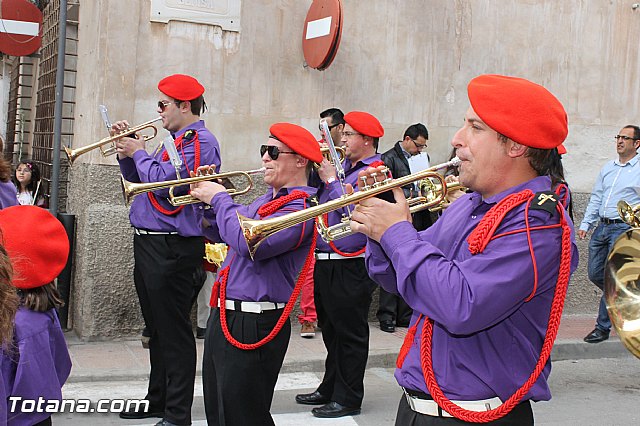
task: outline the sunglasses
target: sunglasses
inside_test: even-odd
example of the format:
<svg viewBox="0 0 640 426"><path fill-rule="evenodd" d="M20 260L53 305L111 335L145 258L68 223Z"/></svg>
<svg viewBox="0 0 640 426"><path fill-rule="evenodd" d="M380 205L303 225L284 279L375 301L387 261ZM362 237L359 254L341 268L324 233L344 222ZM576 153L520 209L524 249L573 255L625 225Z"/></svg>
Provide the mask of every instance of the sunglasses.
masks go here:
<svg viewBox="0 0 640 426"><path fill-rule="evenodd" d="M277 146L267 145L261 145L260 150L261 158L266 153L268 153L269 157L273 160L277 160L280 154L297 154L296 152L290 151L281 151Z"/></svg>
<svg viewBox="0 0 640 426"><path fill-rule="evenodd" d="M171 104L174 103L177 105L179 105L181 101L170 102L168 101L158 101L158 105L157 103L158 109L162 112L164 112L167 107Z"/></svg>
<svg viewBox="0 0 640 426"><path fill-rule="evenodd" d="M328 124L328 129L331 130L336 127L340 125L341 124L343 123L335 123L337 124L329 125ZM323 128L321 124L319 125L319 129L322 133L323 129Z"/></svg>

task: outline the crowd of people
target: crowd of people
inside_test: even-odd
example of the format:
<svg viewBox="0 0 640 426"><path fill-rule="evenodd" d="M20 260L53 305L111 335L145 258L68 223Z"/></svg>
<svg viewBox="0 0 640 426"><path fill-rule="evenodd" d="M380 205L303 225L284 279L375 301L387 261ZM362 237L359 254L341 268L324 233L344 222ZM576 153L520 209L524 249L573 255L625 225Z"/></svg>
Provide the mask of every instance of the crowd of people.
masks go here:
<svg viewBox="0 0 640 426"><path fill-rule="evenodd" d="M202 178L170 196L191 196L192 202L174 207L167 189L157 189L135 198L128 213L134 232L134 282L146 328L142 336L149 350L148 405L119 413L122 419L160 418L158 425L190 425L196 366L196 348L190 315L195 300L199 308L196 338L204 338L203 385L207 423L214 425L273 425L270 411L276 383L292 334L290 315L301 295L300 334L310 339L319 327L327 353L323 378L316 390L294 397L298 404L317 405L310 413L324 419L360 414L369 346L368 316L375 289L380 288L377 316L381 331L394 332L396 327L407 327L406 339L399 352L395 376L403 391L396 417L397 425L434 425L455 423L534 424L531 402L549 400L550 349L555 339L569 279L578 263L569 191L561 161L568 129L567 115L560 101L544 87L522 78L482 74L468 83L469 108L451 142L453 150L447 182L459 188L446 193L447 208L440 212L410 210L408 200L421 195L418 182L390 187L390 193L360 199L356 205L346 202L320 216L324 228L340 227L342 236L325 241L316 229L317 217L294 220L276 233L251 239L244 224L291 218L298 212L364 192L385 177L402 178L429 168L428 129L422 123L411 124L393 147L380 155L378 148L385 131L378 118L367 112L330 108L320 113L320 139L294 123L273 123L258 150L268 191L245 206L234 201L223 182ZM0 227L2 234L0 257L0 334L3 344L1 394L29 397L38 392L56 400L72 366L55 311L61 302L53 283L68 258L68 241L63 227L45 208L37 164L22 160L13 173L4 159L0 163ZM127 181L153 183L214 173L221 169L221 145L199 117L206 108L204 88L194 77L176 73L159 81L157 110L174 143L148 153L144 139L133 134L117 138L116 149L121 173ZM589 245L589 278L602 289L604 260L617 236L629 227L618 217L614 206L621 198L638 205L640 128L626 125L616 137L619 159L606 165L600 173L577 237L584 239L589 228L596 228ZM49 416L1 409L0 418L12 424L51 424ZM584 340L594 344L607 338L611 325L602 302L595 329ZM204 273L205 244L223 244L226 255ZM23 241L22 228L31 226L52 237L30 245ZM112 125L111 133L125 135L130 123L119 120ZM343 162L322 153L335 146L344 151Z"/></svg>

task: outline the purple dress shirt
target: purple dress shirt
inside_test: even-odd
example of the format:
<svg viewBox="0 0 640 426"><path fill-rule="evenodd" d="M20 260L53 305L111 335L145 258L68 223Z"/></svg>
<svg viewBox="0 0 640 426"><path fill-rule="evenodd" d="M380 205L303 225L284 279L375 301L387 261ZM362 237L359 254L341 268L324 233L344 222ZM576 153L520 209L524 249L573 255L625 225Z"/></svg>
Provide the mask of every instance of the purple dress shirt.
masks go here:
<svg viewBox="0 0 640 426"><path fill-rule="evenodd" d="M186 205L180 213L173 215L166 215L158 211L151 203L147 194L142 194L135 197L131 206L129 216L133 227L152 231L171 232L177 231L182 237L202 236L201 222L202 216L202 209L196 208L197 204ZM152 155L143 150L136 151L132 158L119 159L120 169L125 179L132 182L158 182L176 179L176 170L171 162L162 160L164 149L160 150ZM200 166L216 164L216 170L220 170L221 163L219 143L213 134L206 129L204 121L200 120L186 127L175 133L174 137L178 138L190 129L197 131L200 144ZM178 151L183 162L180 173L182 178L189 178L189 171L194 170L194 157L195 151L193 142L186 144L186 140L183 149ZM169 189L164 189L153 192L160 205L166 209L171 210L176 209L166 199L169 195ZM176 189L175 194L184 194L189 187L185 186Z"/></svg>
<svg viewBox="0 0 640 426"><path fill-rule="evenodd" d="M12 396L38 401L39 397L49 401L62 399L61 389L69 375L71 368L71 361L57 315L54 309L44 312L35 312L21 306L16 313L15 324L14 348L3 349L2 355L2 373L6 395L6 408L8 424L14 426L29 426L39 422L49 417L52 413L20 412L21 401L16 402L16 412L10 412L12 402L8 398Z"/></svg>
<svg viewBox="0 0 640 426"><path fill-rule="evenodd" d="M347 158L343 162L343 167L345 171L345 177L344 184L351 183L356 192L358 188L357 182L358 178L358 172L367 168L372 163L381 159L380 153L360 161L353 165ZM365 235L359 233L355 233L351 235L334 241L335 245L341 252L352 253L362 249L365 245L367 240ZM343 195L340 182L337 180L327 185L323 184L318 192L319 204L336 199ZM334 225L340 222L343 215L347 213L347 208L343 208L328 213L328 226ZM317 245L317 251L327 253L334 253L330 245L320 238L318 238ZM352 205L348 207L352 210L355 207Z"/></svg>
<svg viewBox="0 0 640 426"><path fill-rule="evenodd" d="M531 231L532 244L538 269L538 283L535 295L530 301L525 301L533 291L533 266L525 232L501 237L490 242L481 254L470 255L467 238L490 208L506 196L527 189L537 192L550 190L550 178L538 177L485 200L477 193L467 194L451 205L434 225L419 233L407 222L396 223L385 232L379 243L368 240L366 259L369 275L387 291L399 294L415 310L411 323L415 323L419 312L435 320L432 347L433 367L438 384L448 398L458 400L478 400L499 396L504 402L528 379L540 354L547 327L553 294L556 286L561 250L561 227ZM403 387L428 393L421 367L419 352L423 323L421 319L414 341L402 367L394 373L398 383ZM525 228L524 203L509 212L493 235ZM549 400L551 396L547 381L552 365L548 361L543 372L524 399ZM558 212L552 215L543 210L529 210L530 227L559 224ZM571 272L578 266L578 254L571 221L563 209L570 226L572 243Z"/></svg>
<svg viewBox="0 0 640 426"><path fill-rule="evenodd" d="M211 240L224 241L229 247L227 255L220 269L230 266L227 283L226 298L231 300L246 301L267 301L279 303L288 301L310 249L312 236L315 231L314 224L312 220L284 229L263 240L257 249L252 260L238 220L237 213L250 218L259 219L258 210L264 204L298 189L312 196L316 194L316 188L304 186L300 187L283 188L272 199L272 189L247 206L234 203L231 197L224 192L215 195L211 201L212 208L204 212L205 217L212 225L206 232L206 237ZM263 219L274 218L310 206L306 199L297 199L288 203L272 215Z"/></svg>
<svg viewBox="0 0 640 426"><path fill-rule="evenodd" d="M10 181L5 182L0 182L0 209L6 208L12 206L18 205L17 192L16 186Z"/></svg>

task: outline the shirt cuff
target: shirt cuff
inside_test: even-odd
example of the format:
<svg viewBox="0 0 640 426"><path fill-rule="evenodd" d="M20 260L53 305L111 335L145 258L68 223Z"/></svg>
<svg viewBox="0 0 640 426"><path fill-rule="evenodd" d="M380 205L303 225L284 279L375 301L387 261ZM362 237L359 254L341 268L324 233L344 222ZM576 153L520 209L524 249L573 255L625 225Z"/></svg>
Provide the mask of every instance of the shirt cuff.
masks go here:
<svg viewBox="0 0 640 426"><path fill-rule="evenodd" d="M418 233L411 223L407 221L403 221L395 224L388 228L383 235L380 241L380 244L389 258L391 258L393 254L399 246L403 246L417 239Z"/></svg>

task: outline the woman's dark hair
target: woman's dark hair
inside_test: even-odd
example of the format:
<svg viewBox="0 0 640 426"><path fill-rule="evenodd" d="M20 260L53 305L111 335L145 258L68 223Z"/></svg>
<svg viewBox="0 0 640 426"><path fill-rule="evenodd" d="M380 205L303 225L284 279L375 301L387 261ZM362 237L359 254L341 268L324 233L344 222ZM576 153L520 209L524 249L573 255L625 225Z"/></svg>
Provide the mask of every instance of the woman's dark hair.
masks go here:
<svg viewBox="0 0 640 426"><path fill-rule="evenodd" d="M562 162L562 157L558 152L557 148L547 149L528 148L526 156L527 157L532 168L536 171L539 176L549 176L551 180L551 190L555 191L559 185L564 184L568 190L568 185L565 178L564 168ZM572 220L573 220L573 209L572 198L569 193L568 197L569 199L567 210Z"/></svg>
<svg viewBox="0 0 640 426"><path fill-rule="evenodd" d="M38 312L45 312L55 308L57 309L65 305L54 283L53 282L43 286L30 289L20 289L19 294L22 300L22 305L31 310Z"/></svg>
<svg viewBox="0 0 640 426"><path fill-rule="evenodd" d="M19 299L15 288L12 284L13 269L7 253L4 247L0 244L0 346L3 348L9 347L12 340L14 328L14 318L19 305Z"/></svg>
<svg viewBox="0 0 640 426"><path fill-rule="evenodd" d="M16 171L19 166L23 164L27 166L31 171L31 180L27 185L26 190L32 193L36 190L37 184L41 177L39 168L36 163L30 160L22 160L16 167ZM18 190L19 192L21 189L20 184L15 176L15 171L12 176L13 182Z"/></svg>

